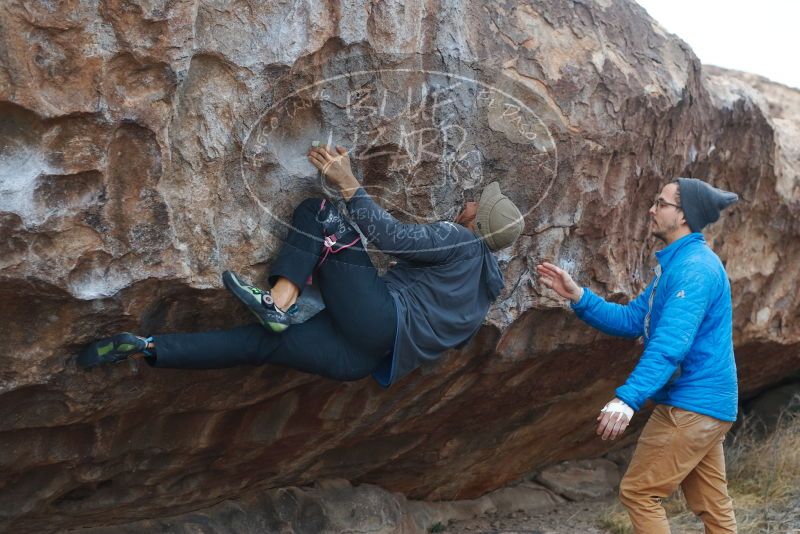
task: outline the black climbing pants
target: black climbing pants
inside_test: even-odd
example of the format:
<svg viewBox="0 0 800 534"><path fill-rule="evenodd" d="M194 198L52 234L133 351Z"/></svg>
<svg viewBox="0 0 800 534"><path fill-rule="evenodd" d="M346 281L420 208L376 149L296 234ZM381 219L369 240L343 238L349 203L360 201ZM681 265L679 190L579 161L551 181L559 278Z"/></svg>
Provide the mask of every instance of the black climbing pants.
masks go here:
<svg viewBox="0 0 800 534"><path fill-rule="evenodd" d="M339 380L355 380L368 376L392 350L396 332L396 313L393 299L361 243L327 256L318 268L319 261L325 250L323 243L323 223L320 219L321 199L306 199L294 210L291 229L271 269L270 282L274 283L278 277L286 277L302 290L312 273L327 307L302 324L292 325L282 333L275 333L258 324L226 330L153 336L156 347L155 367L165 368L207 369L222 368L245 364L258 365L270 363ZM334 206L327 204L327 221L339 215Z"/></svg>

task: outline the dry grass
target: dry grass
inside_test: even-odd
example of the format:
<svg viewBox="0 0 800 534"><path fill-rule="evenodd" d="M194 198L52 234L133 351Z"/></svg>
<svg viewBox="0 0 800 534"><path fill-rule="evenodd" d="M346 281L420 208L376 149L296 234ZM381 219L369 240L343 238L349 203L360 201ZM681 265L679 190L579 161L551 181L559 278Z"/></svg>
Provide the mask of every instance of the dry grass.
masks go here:
<svg viewBox="0 0 800 534"><path fill-rule="evenodd" d="M739 534L800 532L800 413L784 410L774 430L768 434L753 418L746 418L726 445L726 460L730 494L733 498ZM670 521L673 534L703 532L702 524L687 507L680 491L663 502ZM625 509L618 502L616 507L600 519L599 526L614 534L634 534Z"/></svg>
<svg viewBox="0 0 800 534"><path fill-rule="evenodd" d="M618 502L614 507L614 508L605 514L598 522L598 526L612 534L635 534L627 514Z"/></svg>
<svg viewBox="0 0 800 534"><path fill-rule="evenodd" d="M774 432L762 437L763 430L751 420L746 420L734 437L733 441L726 451L730 491L734 499L740 532L785 532L792 529L800 529L800 413L784 411L781 415Z"/></svg>

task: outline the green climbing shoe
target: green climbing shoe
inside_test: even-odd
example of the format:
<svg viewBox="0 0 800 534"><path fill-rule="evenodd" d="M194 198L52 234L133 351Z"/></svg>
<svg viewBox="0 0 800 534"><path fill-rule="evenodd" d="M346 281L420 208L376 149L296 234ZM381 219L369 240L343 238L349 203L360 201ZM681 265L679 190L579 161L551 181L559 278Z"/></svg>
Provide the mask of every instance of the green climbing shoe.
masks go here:
<svg viewBox="0 0 800 534"><path fill-rule="evenodd" d="M281 310L275 305L269 290L263 290L255 286L250 285L244 282L234 273L230 271L225 271L222 276L223 282L226 288L242 301L264 326L279 334L288 328L298 308L295 303L286 311Z"/></svg>
<svg viewBox="0 0 800 534"><path fill-rule="evenodd" d="M114 363L127 359L128 357L137 353L146 353L148 341L137 336L131 333L121 333L108 338L103 339L90 344L80 353L77 359L77 363L84 369L88 369L104 363Z"/></svg>

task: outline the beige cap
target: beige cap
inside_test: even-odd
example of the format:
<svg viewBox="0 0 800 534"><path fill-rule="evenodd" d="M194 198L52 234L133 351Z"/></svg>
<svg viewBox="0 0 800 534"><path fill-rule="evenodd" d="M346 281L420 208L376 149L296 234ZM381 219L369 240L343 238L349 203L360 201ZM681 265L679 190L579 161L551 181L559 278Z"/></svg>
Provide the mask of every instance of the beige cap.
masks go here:
<svg viewBox="0 0 800 534"><path fill-rule="evenodd" d="M496 251L513 244L522 232L524 226L523 215L510 199L501 193L499 183L493 182L484 188L480 198L476 219L477 232L482 236L491 250Z"/></svg>

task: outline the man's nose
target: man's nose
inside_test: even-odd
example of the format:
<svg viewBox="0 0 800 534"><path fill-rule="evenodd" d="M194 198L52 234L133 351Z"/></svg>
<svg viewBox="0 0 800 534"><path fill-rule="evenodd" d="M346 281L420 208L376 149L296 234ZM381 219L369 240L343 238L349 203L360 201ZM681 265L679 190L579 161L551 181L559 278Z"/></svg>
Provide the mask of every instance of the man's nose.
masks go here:
<svg viewBox="0 0 800 534"><path fill-rule="evenodd" d="M649 208L648 212L651 216L655 216L656 210L655 204L654 204Z"/></svg>

